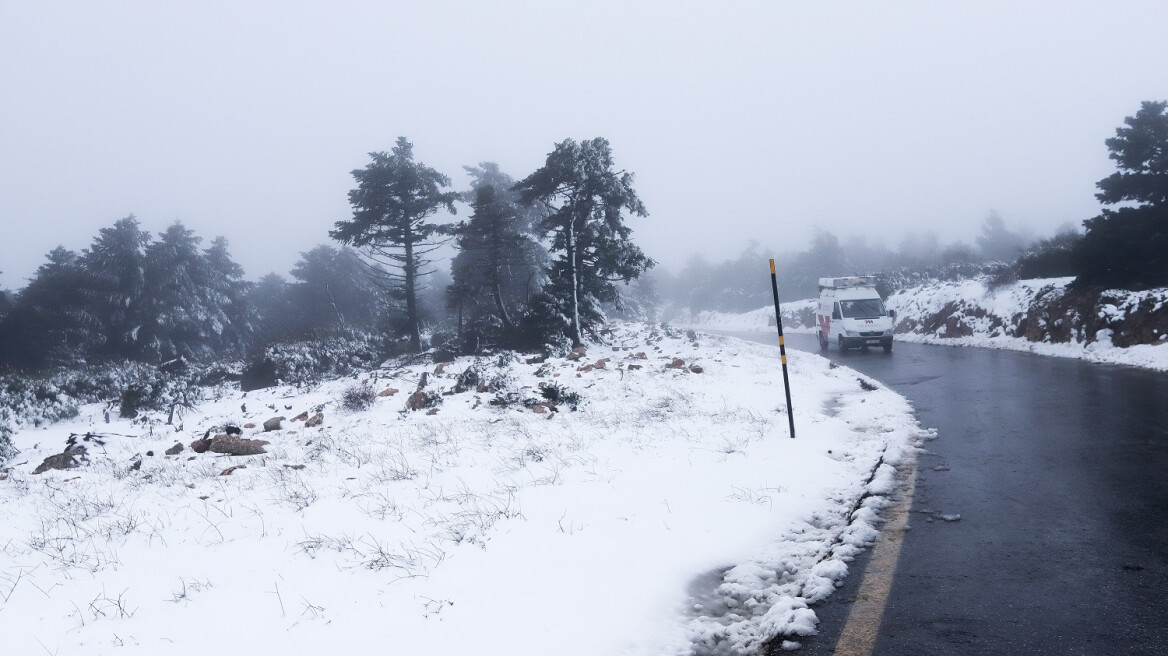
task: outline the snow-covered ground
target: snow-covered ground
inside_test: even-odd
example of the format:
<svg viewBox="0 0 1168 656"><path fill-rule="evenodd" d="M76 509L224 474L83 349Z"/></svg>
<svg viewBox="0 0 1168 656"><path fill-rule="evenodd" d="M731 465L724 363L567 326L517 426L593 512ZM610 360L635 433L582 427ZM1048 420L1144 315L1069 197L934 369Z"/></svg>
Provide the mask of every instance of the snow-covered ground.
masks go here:
<svg viewBox="0 0 1168 656"><path fill-rule="evenodd" d="M437 374L433 364L388 368L302 390L275 388L250 393L226 392L181 417L182 431L161 423L166 417L105 422L102 406L87 406L72 420L14 434L22 455L0 474L0 629L6 654L406 653L413 654L664 654L757 653L765 639L788 635L787 648L815 629L815 614L806 606L829 595L859 547L875 538L876 512L893 489L894 465L908 465L922 433L902 396L811 353L790 354L797 439L788 438L781 373L773 347L627 324L577 362L562 357L529 364L520 358L460 359ZM247 456L162 452L228 423L245 426L243 437L268 439L267 454ZM88 465L33 475L41 459L61 451L69 434L90 434ZM426 371L429 392L450 393L460 378L470 390L433 396L436 410L407 411L404 405ZM542 406L541 384L581 395L578 410ZM372 392L398 388L366 409L345 409L342 395L363 387ZM265 419L321 411L323 426L285 420L280 430L261 432ZM481 388L462 374L476 367Z"/></svg>
<svg viewBox="0 0 1168 656"><path fill-rule="evenodd" d="M1063 294L1073 278L1024 280L990 289L984 279L937 282L908 289L891 295L886 301L887 308L897 311L897 341L1017 350L1052 356L1083 359L1096 362L1128 365L1168 371L1168 330L1161 335L1158 343L1121 347L1113 343L1111 329L1100 330L1091 341L1085 340L1083 326L1070 327L1072 340L1055 344L1047 334L1041 342L1014 335L1028 312L1041 322L1047 319L1034 311L1039 295L1055 298ZM679 326L739 332L775 332L773 305L753 311L739 314L703 312L694 316L684 315L674 321ZM1109 291L1103 294L1119 301L1097 306L1098 320L1106 324L1123 322L1139 308L1159 313L1168 302L1168 290L1152 290L1144 292ZM814 300L801 300L782 304L785 333L813 333L815 329L810 321ZM949 326L959 326L964 334L950 334ZM1051 322L1067 320L1053 315Z"/></svg>

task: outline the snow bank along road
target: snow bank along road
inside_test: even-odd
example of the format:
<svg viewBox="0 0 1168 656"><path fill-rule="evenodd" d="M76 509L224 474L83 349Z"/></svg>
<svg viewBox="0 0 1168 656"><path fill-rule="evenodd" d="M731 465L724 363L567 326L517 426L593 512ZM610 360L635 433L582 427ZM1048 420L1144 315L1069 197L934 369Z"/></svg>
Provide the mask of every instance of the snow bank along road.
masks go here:
<svg viewBox="0 0 1168 656"><path fill-rule="evenodd" d="M888 385L914 403L921 425L938 430L921 455L910 522L872 653L905 656L929 654L1018 654L1037 655L1168 654L1168 374L1004 351L899 343L891 356L875 350L842 356L833 349L827 355ZM803 641L803 654L832 654L851 601L869 593L859 589L863 566L858 562L843 587L819 609L820 635ZM788 335L788 344L803 351L817 348L811 335ZM774 337L756 334L751 339L773 342Z"/></svg>

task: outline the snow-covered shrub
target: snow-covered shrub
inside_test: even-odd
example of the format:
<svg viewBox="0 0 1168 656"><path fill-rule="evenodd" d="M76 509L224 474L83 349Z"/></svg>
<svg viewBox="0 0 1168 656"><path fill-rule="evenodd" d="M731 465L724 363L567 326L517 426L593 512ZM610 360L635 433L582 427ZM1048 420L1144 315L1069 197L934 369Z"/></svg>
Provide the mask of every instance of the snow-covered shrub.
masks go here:
<svg viewBox="0 0 1168 656"><path fill-rule="evenodd" d="M91 399L75 397L67 391L70 387L68 378L28 378L14 374L0 377L0 423L5 423L11 428L27 425L37 426L77 416L79 404Z"/></svg>
<svg viewBox="0 0 1168 656"><path fill-rule="evenodd" d="M492 361L483 359L478 359L457 376L452 392L461 393L469 391L483 391L496 392L513 386L514 381L510 368L513 363L513 355L509 352L504 352Z"/></svg>
<svg viewBox="0 0 1168 656"><path fill-rule="evenodd" d="M12 430L7 423L0 421L0 465L16 456L18 452L11 441Z"/></svg>
<svg viewBox="0 0 1168 656"><path fill-rule="evenodd" d="M569 390L555 383L553 383L541 388L541 393L542 397L554 405L565 405L575 411L582 401L582 397L579 393Z"/></svg>
<svg viewBox="0 0 1168 656"><path fill-rule="evenodd" d="M365 410L372 406L377 397L376 393L370 385L366 384L355 384L346 388L342 393L342 404L345 409L352 411L360 411Z"/></svg>
<svg viewBox="0 0 1168 656"><path fill-rule="evenodd" d="M342 377L358 371L374 368L389 355L391 345L383 337L369 333L349 330L332 332L314 339L269 345L250 362L249 369L266 360L274 370L275 379L280 383L298 385L314 385L325 379Z"/></svg>
<svg viewBox="0 0 1168 656"><path fill-rule="evenodd" d="M456 393L462 393L468 391L477 389L478 385L485 380L483 373L480 369L480 363L476 362L472 366L468 367L461 373L457 377L453 390Z"/></svg>
<svg viewBox="0 0 1168 656"><path fill-rule="evenodd" d="M122 389L119 400L119 413L122 418L136 418L142 411L149 410L159 411L172 409L176 406L192 406L202 398L203 389L196 384L197 372L193 370L187 370L182 372L168 373L153 367L141 368L137 378L128 382Z"/></svg>
<svg viewBox="0 0 1168 656"><path fill-rule="evenodd" d="M11 374L0 375L0 423L7 423L12 430L24 426L41 426L77 416L79 406L87 403L108 402L118 404L126 416L135 416L143 410L170 410L175 404L192 405L203 397L202 382L208 379L208 367L192 366L181 372L167 373L154 366L141 363L105 363L38 375L34 377Z"/></svg>

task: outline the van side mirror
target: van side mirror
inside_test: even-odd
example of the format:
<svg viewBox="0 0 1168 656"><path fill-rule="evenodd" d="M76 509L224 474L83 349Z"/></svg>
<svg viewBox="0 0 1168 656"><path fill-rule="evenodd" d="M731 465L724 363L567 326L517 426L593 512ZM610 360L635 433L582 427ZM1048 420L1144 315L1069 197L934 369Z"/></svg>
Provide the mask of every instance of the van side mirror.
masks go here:
<svg viewBox="0 0 1168 656"><path fill-rule="evenodd" d="M889 315L895 322L897 314L896 310L892 309L893 310L889 310Z"/></svg>

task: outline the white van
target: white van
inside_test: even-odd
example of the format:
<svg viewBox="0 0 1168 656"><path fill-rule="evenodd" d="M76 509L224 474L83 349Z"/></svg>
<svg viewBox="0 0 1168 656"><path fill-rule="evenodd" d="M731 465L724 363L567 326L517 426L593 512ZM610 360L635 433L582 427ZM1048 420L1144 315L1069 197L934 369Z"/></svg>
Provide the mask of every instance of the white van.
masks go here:
<svg viewBox="0 0 1168 656"><path fill-rule="evenodd" d="M882 300L876 290L874 277L868 276L853 276L838 278L820 278L818 302L816 311L817 331L821 350L826 350L831 343L835 343L844 354L852 348L864 348L879 345L889 354L892 348L895 313L887 311Z"/></svg>

